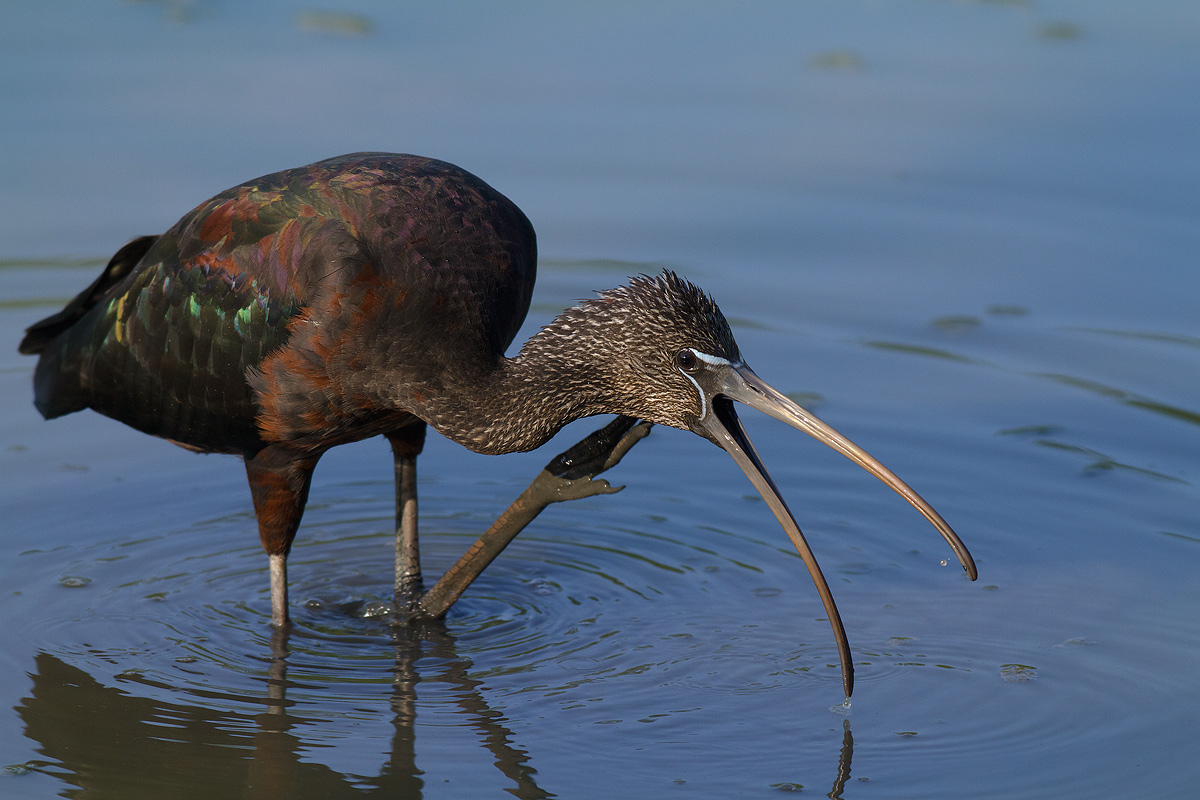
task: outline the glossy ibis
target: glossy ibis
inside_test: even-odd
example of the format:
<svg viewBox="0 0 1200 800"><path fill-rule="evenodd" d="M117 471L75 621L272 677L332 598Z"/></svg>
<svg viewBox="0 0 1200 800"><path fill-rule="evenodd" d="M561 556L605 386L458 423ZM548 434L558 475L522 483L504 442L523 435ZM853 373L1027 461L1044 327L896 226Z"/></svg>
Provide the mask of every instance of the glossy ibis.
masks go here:
<svg viewBox="0 0 1200 800"><path fill-rule="evenodd" d="M478 178L448 163L406 155L360 153L267 175L221 193L190 212L163 235L137 238L115 253L100 277L58 313L28 328L19 350L40 356L34 378L36 407L47 419L88 408L195 451L238 454L244 459L263 545L270 557L273 623L288 625L286 559L302 515L314 467L327 448L379 434L393 447L397 492L397 596L420 593L414 466L428 426L472 450L493 455L538 448L571 420L598 414L621 414L617 422L562 456L520 502L414 607L418 613L439 616L508 540L551 500L573 496L552 481L586 481L575 495L612 490L590 477L610 466L647 430L635 419L693 431L725 449L748 476L794 543L813 577L838 640L847 697L852 691L851 657L837 609L814 556L739 422L732 400L759 409L831 446L881 479L929 519L953 548L972 580L976 574L970 554L946 522L917 494L871 456L765 383L745 364L722 312L707 294L672 273L640 277L563 312L511 358L504 355L527 313L536 274L534 229L519 208Z"/></svg>

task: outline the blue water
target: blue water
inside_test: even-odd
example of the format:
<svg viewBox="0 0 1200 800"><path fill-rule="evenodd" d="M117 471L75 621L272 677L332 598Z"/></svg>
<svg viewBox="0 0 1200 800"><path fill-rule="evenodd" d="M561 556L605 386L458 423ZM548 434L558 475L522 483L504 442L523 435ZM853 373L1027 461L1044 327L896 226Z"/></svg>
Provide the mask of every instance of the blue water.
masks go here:
<svg viewBox="0 0 1200 800"><path fill-rule="evenodd" d="M1009 2L544 4L228 4L197 2L4 4L0 33L0 143L0 389L0 584L6 619L0 653L0 797L751 797L789 790L846 797L1193 797L1197 783L1198 509L1200 232L1200 19L1191 3ZM551 507L482 575L438 632L407 636L363 611L389 595L390 454L381 440L340 448L323 458L291 564L296 635L272 644L265 566L238 460L190 454L89 412L43 423L29 401L33 361L14 352L21 330L74 295L130 236L162 231L202 199L253 176L358 149L417 152L462 164L517 201L538 228L541 276L523 338L575 299L669 265L708 289L723 307L750 365L902 475L954 525L978 559L980 581L969 583L936 533L905 503L837 454L749 409L741 417L824 566L847 626L858 678L852 707L843 709L836 649L811 583L777 523L729 458L697 436L659 428L608 476L624 492ZM534 454L484 458L433 436L419 465L426 569L441 572L557 452L600 424L590 419Z"/></svg>

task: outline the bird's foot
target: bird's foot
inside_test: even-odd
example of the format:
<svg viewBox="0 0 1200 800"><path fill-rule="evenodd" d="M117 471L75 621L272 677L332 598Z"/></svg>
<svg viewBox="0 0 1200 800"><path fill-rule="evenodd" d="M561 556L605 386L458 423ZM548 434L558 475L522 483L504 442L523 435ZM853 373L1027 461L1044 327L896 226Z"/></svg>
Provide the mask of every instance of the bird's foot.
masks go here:
<svg viewBox="0 0 1200 800"><path fill-rule="evenodd" d="M551 460L531 484L528 491L533 489L538 500L544 500L544 505L591 496L619 492L624 486L613 487L606 480L595 477L619 463L632 447L649 433L652 424L621 415L608 425L590 435Z"/></svg>
<svg viewBox="0 0 1200 800"><path fill-rule="evenodd" d="M406 622L418 612L420 602L424 594L424 586L421 574L405 576L398 580L394 591L393 608L393 614L402 624Z"/></svg>

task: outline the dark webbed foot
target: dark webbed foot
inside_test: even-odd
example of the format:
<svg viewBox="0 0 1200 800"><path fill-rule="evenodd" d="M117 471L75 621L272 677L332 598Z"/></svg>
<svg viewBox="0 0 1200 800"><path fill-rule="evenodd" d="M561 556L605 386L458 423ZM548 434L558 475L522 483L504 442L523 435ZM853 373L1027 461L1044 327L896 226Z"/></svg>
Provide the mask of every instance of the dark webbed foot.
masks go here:
<svg viewBox="0 0 1200 800"><path fill-rule="evenodd" d="M634 445L649 433L651 424L622 415L602 429L595 432L553 459L512 504L420 600L408 614L408 618L440 618L491 561L543 510L552 503L617 492L624 487L614 487L596 476L616 465Z"/></svg>

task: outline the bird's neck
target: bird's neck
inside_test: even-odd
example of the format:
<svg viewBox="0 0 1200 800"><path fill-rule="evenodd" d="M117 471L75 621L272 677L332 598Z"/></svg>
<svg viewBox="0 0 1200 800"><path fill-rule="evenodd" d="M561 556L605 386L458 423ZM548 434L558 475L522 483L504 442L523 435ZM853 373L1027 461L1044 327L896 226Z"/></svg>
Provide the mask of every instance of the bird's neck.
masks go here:
<svg viewBox="0 0 1200 800"><path fill-rule="evenodd" d="M440 433L474 451L490 455L532 450L547 442L565 425L577 419L601 413L615 413L608 382L584 359L577 357L577 348L565 348L551 340L552 336L543 331L528 341L514 358L501 358L482 374L451 389L431 404L437 407L422 415Z"/></svg>

